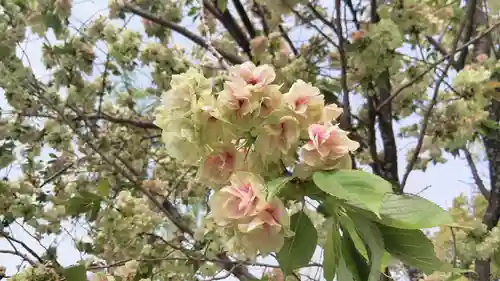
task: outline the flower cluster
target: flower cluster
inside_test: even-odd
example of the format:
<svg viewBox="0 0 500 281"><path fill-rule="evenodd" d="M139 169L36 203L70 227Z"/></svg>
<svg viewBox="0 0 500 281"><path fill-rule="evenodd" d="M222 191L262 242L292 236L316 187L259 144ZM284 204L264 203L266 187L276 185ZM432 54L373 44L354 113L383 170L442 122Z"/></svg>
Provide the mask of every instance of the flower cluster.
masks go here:
<svg viewBox="0 0 500 281"><path fill-rule="evenodd" d="M315 171L336 169L348 157L348 153L357 149L359 144L349 139L346 132L333 123L343 111L334 104L325 105L324 97L318 88L301 80L296 81L285 94L281 92L282 85L275 84L276 76L274 69L269 65L256 66L251 61L231 68L222 91L213 94L211 82L198 71L192 68L183 74L172 76L171 89L163 95L163 104L157 108L155 122L163 131L162 137L169 155L185 163L199 167L199 177L202 182L209 184L216 190L210 201L212 216L216 224L235 233L245 248L257 247L256 251L266 253L278 250L283 243L289 221L288 214L281 200L268 194L266 181L286 174L292 169L295 176L308 177Z"/></svg>

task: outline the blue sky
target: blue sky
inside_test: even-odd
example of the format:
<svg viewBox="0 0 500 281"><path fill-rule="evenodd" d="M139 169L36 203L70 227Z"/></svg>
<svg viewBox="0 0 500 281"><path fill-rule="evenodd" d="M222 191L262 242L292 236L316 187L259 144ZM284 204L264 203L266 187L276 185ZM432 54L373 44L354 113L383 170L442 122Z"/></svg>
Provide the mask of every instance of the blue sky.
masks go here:
<svg viewBox="0 0 500 281"><path fill-rule="evenodd" d="M462 193L472 195L475 191L471 174L466 162L462 159L449 158L449 162L443 165L432 166L425 172L415 171L411 173L405 191L409 193L416 193L436 203L445 208L451 206L453 198ZM76 25L100 14L106 15L106 1L98 0L91 1L75 1L75 7L71 21ZM40 40L29 40L24 46L36 76L43 80L48 77L49 73L44 68L41 62ZM68 234L60 243L59 254L64 265L70 265L80 259L80 255L71 245L72 241ZM397 143L399 151L399 163L400 176L404 173L406 165L406 151L416 145L416 140L404 140L398 139ZM29 242L38 252L43 252L43 247L39 245L24 231L17 226L14 232L18 239ZM14 273L19 260L11 256L0 254L0 265L8 266L8 274ZM478 161L477 166L486 184L488 178L487 163ZM175 34L173 42L178 45L188 48L192 44ZM307 31L299 29L291 33L292 40L300 40ZM135 18L128 26L133 29L142 30L139 19ZM4 108L7 106L3 92L0 92L0 107ZM9 172L9 177L15 177L19 175L19 171L15 169ZM0 241L0 249L8 249L9 245L4 241ZM147 78L138 77L140 83L149 84ZM189 22L185 24L191 29L195 29L195 25ZM43 245L48 245L52 241L44 241ZM5 175L5 170L0 172L0 176ZM402 125L396 124L395 131ZM353 100L354 105L357 100Z"/></svg>

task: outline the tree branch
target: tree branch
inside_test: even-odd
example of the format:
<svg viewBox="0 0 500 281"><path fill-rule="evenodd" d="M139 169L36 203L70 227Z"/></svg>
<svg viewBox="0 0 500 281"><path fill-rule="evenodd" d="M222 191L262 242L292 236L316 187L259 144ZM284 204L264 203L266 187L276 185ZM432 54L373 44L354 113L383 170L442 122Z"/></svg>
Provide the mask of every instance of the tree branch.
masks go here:
<svg viewBox="0 0 500 281"><path fill-rule="evenodd" d="M487 199L489 199L490 195L490 193L485 186L479 174L471 154L467 147L463 147L462 150L464 152L466 160L471 170L472 175L475 182L482 195Z"/></svg>
<svg viewBox="0 0 500 281"><path fill-rule="evenodd" d="M435 86L432 98L427 110L424 115L417 145L411 159L410 160L407 165L405 173L403 176L401 184L401 191L403 190L406 184L408 178L413 169L413 168L417 161L421 150L431 114L435 105L437 104L437 99L439 92L441 83L443 82L453 62L453 59L450 59L441 74ZM459 40L466 26L466 18L461 23L453 43L452 44L452 54L456 53ZM467 15L475 10L471 5L472 1L468 3L467 11Z"/></svg>
<svg viewBox="0 0 500 281"><path fill-rule="evenodd" d="M134 14L142 17L162 26L170 29L180 34L189 39L196 44L210 51L208 45L205 41L201 36L195 34L189 30L173 22L163 19L159 18L140 8L134 5L129 3L125 3L124 9ZM241 64L244 60L238 56L234 54L226 52L222 49L216 48L217 52L218 52L228 61L233 64Z"/></svg>
<svg viewBox="0 0 500 281"><path fill-rule="evenodd" d="M238 0L233 0L233 3L239 15L242 20L244 25L248 32L251 38L257 37L256 36L257 34L255 28L249 18L247 13L246 12L244 7L240 1Z"/></svg>
<svg viewBox="0 0 500 281"><path fill-rule="evenodd" d="M249 57L249 58L253 58L251 53L249 40L245 34L241 29L238 24L234 19L234 18L231 14L227 8L223 13L208 0L203 0L203 5L220 21L229 33L238 44Z"/></svg>
<svg viewBox="0 0 500 281"><path fill-rule="evenodd" d="M417 82L429 72L436 68L437 66L450 58L457 52L467 48L472 44L473 44L491 32L497 27L500 26L500 21L498 21L492 25L483 32L469 41L465 43L439 60L432 64L422 72L414 77L414 79L405 84L401 86L392 93L390 97L380 103L377 108L377 112L382 107L393 100L396 97L404 90Z"/></svg>

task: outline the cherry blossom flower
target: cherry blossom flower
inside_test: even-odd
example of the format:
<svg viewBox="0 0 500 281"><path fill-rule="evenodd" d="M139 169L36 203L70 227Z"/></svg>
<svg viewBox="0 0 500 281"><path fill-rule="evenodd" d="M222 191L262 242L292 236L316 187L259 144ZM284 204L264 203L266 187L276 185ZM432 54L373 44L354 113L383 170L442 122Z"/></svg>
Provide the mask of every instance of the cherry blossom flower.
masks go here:
<svg viewBox="0 0 500 281"><path fill-rule="evenodd" d="M263 179L256 175L246 172L237 171L230 178L230 185L224 187L213 195L209 203L215 222L220 225L226 225L234 221L234 220L247 218L257 214L257 205L263 202L264 196L264 183Z"/></svg>
<svg viewBox="0 0 500 281"><path fill-rule="evenodd" d="M336 161L351 151L354 151L359 148L359 143L356 142L349 139L346 131L341 130L337 125L328 125L314 124L310 126L308 131L310 140L301 148L301 155L305 164L316 168L331 169L336 163Z"/></svg>
<svg viewBox="0 0 500 281"><path fill-rule="evenodd" d="M298 120L292 116L285 116L280 118L279 123L267 125L264 129L266 131L259 135L256 145L260 154L266 159L270 156L277 153L287 154L294 145L298 142L300 135L300 128Z"/></svg>
<svg viewBox="0 0 500 281"><path fill-rule="evenodd" d="M217 151L209 155L204 161L200 168L200 177L202 180L206 180L211 183L219 184L223 184L227 182L234 171L236 167L238 153L235 147L231 145L228 145Z"/></svg>
<svg viewBox="0 0 500 281"><path fill-rule="evenodd" d="M252 218L249 222L241 223L238 226L238 230L244 234L244 239L259 251L262 253L268 253L279 250L283 246L285 235L284 227L285 228L289 226L289 216L281 200L277 198L273 198L271 201L259 206L259 210L256 216Z"/></svg>
<svg viewBox="0 0 500 281"><path fill-rule="evenodd" d="M266 64L258 66L251 62L247 62L235 66L231 69L231 73L233 80L241 80L253 90L262 90L266 86L273 82L276 77L274 70L271 66Z"/></svg>
<svg viewBox="0 0 500 281"><path fill-rule="evenodd" d="M313 86L309 83L307 83L302 80L298 80L298 81L294 83L288 92L284 94L283 98L288 107L302 120L299 121L305 121L307 124L319 122L323 114L324 102L324 96L320 92L318 88Z"/></svg>

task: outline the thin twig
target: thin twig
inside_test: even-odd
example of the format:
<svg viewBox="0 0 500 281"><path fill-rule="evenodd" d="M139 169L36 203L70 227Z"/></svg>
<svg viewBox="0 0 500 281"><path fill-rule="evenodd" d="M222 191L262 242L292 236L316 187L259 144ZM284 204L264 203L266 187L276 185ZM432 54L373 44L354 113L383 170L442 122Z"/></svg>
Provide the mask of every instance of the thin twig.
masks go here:
<svg viewBox="0 0 500 281"><path fill-rule="evenodd" d="M402 85L393 92L389 98L383 101L378 105L377 110L378 111L385 105L390 102L404 90L409 87L410 87L417 82L429 72L433 70L437 66L453 56L457 52L462 50L473 44L483 37L487 35L497 27L500 26L500 21L498 21L479 35L452 51L448 54L436 62L432 64L426 69L422 72L414 77L414 79L403 85Z"/></svg>
<svg viewBox="0 0 500 281"><path fill-rule="evenodd" d="M434 90L430 103L427 110L424 115L417 145L411 159L410 160L407 165L405 173L403 176L400 189L403 190L406 184L408 178L412 170L418 159L421 150L428 125L430 117L434 108L437 103L437 99L439 92L441 83L443 82L454 60L450 59L445 67L436 84ZM451 53L454 54L457 50L458 43L462 33L466 26L466 17L461 23L453 43ZM473 12L474 8L470 6L470 1L467 11L469 13Z"/></svg>
<svg viewBox="0 0 500 281"><path fill-rule="evenodd" d="M482 195L487 199L489 199L490 195L490 193L487 189L482 180L480 176L474 161L470 152L468 148L464 146L461 150L464 152L466 160L469 166L475 182Z"/></svg>
<svg viewBox="0 0 500 281"><path fill-rule="evenodd" d="M126 2L124 8L132 13L133 13L151 21L162 26L170 29L180 34L189 39L196 44L212 52L209 48L208 44L205 41L201 36L195 34L186 28L175 23L164 19L159 18L149 13L134 5ZM217 52L221 54L225 59L234 64L238 64L243 62L243 59L236 55L225 51L222 49L217 49L216 47Z"/></svg>

